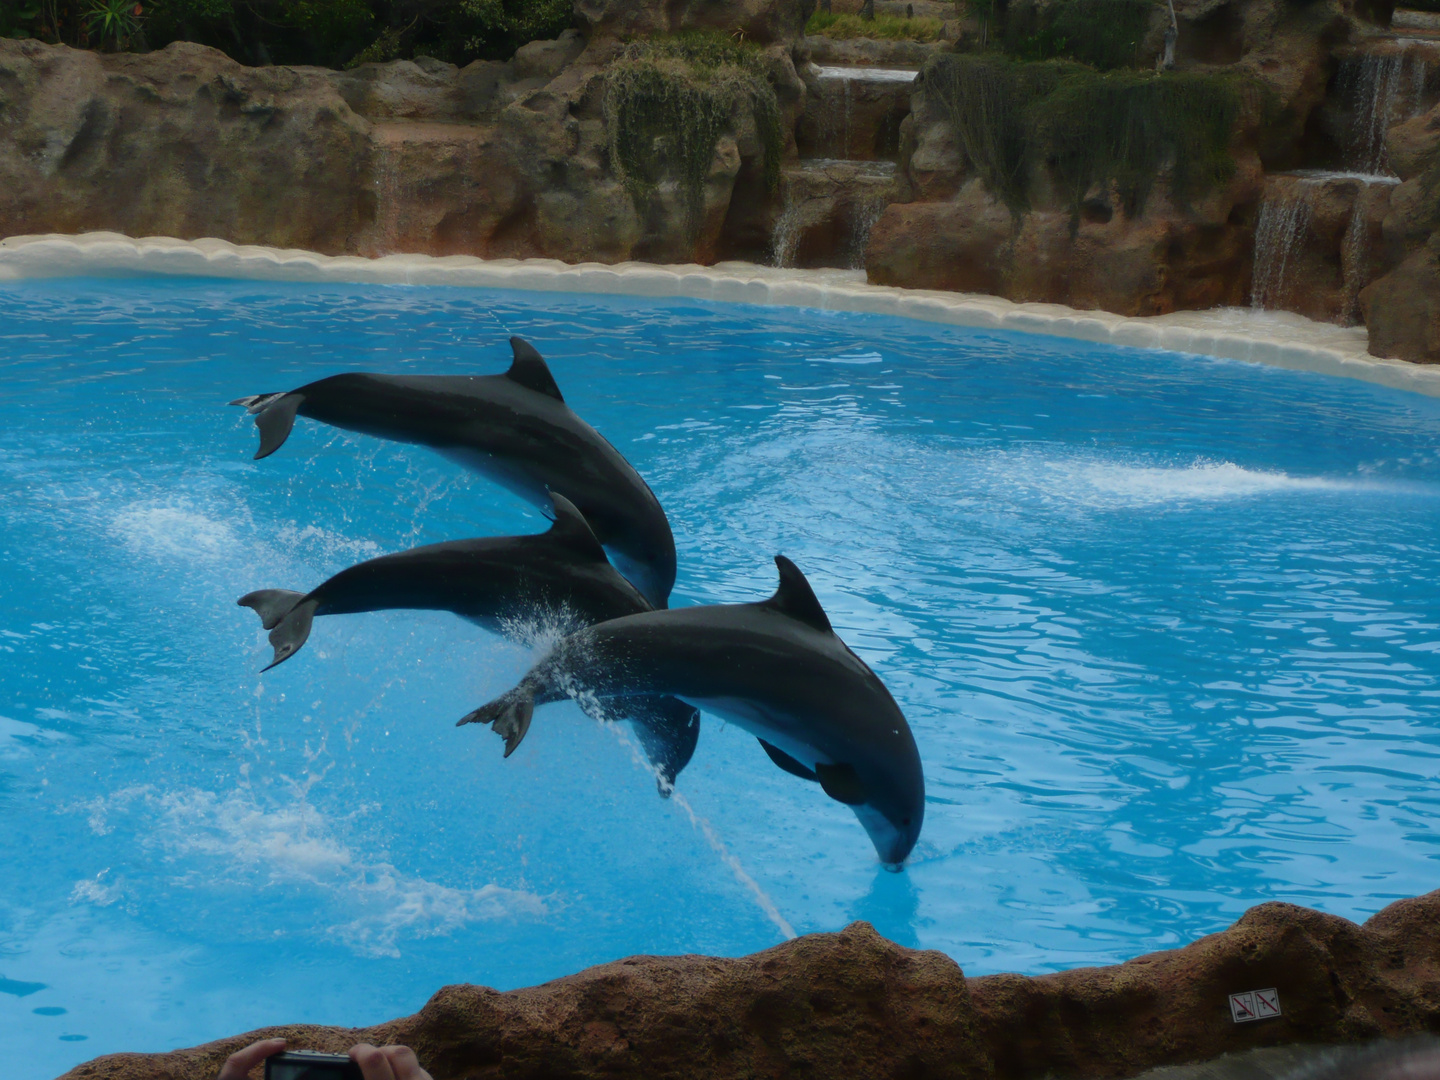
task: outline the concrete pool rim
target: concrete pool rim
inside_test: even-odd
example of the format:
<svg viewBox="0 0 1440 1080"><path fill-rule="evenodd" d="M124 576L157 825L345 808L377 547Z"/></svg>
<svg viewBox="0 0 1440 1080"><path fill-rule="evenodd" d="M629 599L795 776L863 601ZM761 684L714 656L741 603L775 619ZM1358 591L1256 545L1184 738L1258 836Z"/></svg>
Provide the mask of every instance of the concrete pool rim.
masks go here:
<svg viewBox="0 0 1440 1080"><path fill-rule="evenodd" d="M1135 318L1044 303L1017 303L994 296L868 285L861 271L774 268L736 262L701 265L567 263L549 259L490 259L461 255L392 254L374 258L326 255L303 250L240 245L217 239L133 238L110 231L75 235L53 234L0 238L0 281L109 274L174 276L294 282L469 287L698 300L887 315L947 325L1028 333L1127 347L1173 351L1345 377L1440 398L1440 367L1372 357L1364 327L1341 328L1287 313L1226 308Z"/></svg>

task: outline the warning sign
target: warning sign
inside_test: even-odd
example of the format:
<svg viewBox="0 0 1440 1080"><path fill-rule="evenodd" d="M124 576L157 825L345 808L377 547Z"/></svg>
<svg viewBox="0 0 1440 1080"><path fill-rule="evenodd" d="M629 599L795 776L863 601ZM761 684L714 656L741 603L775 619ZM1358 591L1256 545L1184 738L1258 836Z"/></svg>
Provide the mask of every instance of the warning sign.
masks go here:
<svg viewBox="0 0 1440 1080"><path fill-rule="evenodd" d="M1263 990L1231 994L1229 1000L1232 1018L1236 1024L1282 1016L1277 989L1271 988Z"/></svg>

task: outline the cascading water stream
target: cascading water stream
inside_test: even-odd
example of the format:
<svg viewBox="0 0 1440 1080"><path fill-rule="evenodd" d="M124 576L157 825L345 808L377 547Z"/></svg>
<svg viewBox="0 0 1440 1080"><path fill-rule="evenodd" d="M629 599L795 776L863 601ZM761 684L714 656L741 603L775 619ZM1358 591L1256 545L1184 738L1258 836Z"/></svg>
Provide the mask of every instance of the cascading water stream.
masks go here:
<svg viewBox="0 0 1440 1080"><path fill-rule="evenodd" d="M1342 61L1337 87L1353 109L1347 149L1347 166L1363 174L1392 176L1386 145L1386 136L1390 127L1418 115L1426 104L1426 90L1431 68L1435 62L1434 43L1419 39L1396 39L1384 48L1359 53Z"/></svg>
<svg viewBox="0 0 1440 1080"><path fill-rule="evenodd" d="M883 194L872 196L857 204L852 217L849 269L864 269L866 252L871 231L882 215L889 203L888 199Z"/></svg>
<svg viewBox="0 0 1440 1080"><path fill-rule="evenodd" d="M1321 234L1340 236L1327 257L1338 265L1342 294L1328 315L1342 325L1353 325L1357 321L1359 292L1370 281L1370 235L1372 222L1382 217L1388 189L1398 183L1398 178L1361 173L1314 170L1268 176L1256 229L1251 298L1253 308L1272 310L1302 310L1301 289L1308 284L1300 279L1299 265L1304 257L1314 259L1315 249L1323 249L1326 243ZM1349 196L1351 203L1344 229L1317 230L1316 212L1324 200Z"/></svg>

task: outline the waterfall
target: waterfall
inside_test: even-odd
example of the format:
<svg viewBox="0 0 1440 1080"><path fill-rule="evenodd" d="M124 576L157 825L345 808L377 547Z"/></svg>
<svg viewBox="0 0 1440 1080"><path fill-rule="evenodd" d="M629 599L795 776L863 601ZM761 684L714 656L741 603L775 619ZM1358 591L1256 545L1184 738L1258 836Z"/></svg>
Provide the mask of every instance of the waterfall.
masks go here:
<svg viewBox="0 0 1440 1080"><path fill-rule="evenodd" d="M1390 175L1385 139L1390 126L1419 114L1422 109L1429 68L1428 58L1423 50L1411 47L1428 43L1401 39L1385 51L1364 52L1342 61L1338 87L1353 109L1347 154L1347 166L1367 174Z"/></svg>
<svg viewBox="0 0 1440 1080"><path fill-rule="evenodd" d="M1258 309L1299 311L1312 317L1329 318L1344 326L1357 323L1359 292L1371 279L1371 231L1382 219L1397 178L1350 172L1307 171L1269 176L1257 224L1250 304ZM1342 227L1338 226L1336 199L1351 199ZM1299 280L1301 258L1306 262L1306 281Z"/></svg>
<svg viewBox="0 0 1440 1080"><path fill-rule="evenodd" d="M374 187L376 203L375 230L375 245L377 255L386 255L399 250L399 220L400 212L399 175L392 146L387 141L379 141L374 152Z"/></svg>
<svg viewBox="0 0 1440 1080"><path fill-rule="evenodd" d="M775 223L771 238L770 265L777 268L793 267L796 251L800 237L800 210L791 193L787 189L782 211Z"/></svg>
<svg viewBox="0 0 1440 1080"><path fill-rule="evenodd" d="M1254 269L1252 279L1251 304L1254 308L1272 310L1286 306L1286 267L1298 253L1308 232L1313 211L1305 184L1287 185L1280 197L1274 197L1268 189L1262 202L1255 237Z"/></svg>
<svg viewBox="0 0 1440 1080"><path fill-rule="evenodd" d="M856 203L852 210L849 260L847 264L849 269L865 269L865 257L871 231L889 204L889 199L883 193L871 196L860 202Z"/></svg>

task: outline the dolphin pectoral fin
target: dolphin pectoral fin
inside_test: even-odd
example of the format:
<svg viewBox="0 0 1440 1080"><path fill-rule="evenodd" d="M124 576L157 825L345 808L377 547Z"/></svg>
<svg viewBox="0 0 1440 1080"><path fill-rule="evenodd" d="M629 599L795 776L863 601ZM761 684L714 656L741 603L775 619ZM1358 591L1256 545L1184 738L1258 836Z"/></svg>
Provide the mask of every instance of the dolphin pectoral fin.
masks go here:
<svg viewBox="0 0 1440 1080"><path fill-rule="evenodd" d="M283 662L299 650L308 639L315 612L319 605L317 600L306 600L293 606L269 633L269 641L274 650L272 662L261 671L267 671Z"/></svg>
<svg viewBox="0 0 1440 1080"><path fill-rule="evenodd" d="M847 764L836 764L830 765L821 763L816 766L815 773L825 793L834 800L850 806L860 805L867 801L868 796L863 783L853 767Z"/></svg>
<svg viewBox="0 0 1440 1080"><path fill-rule="evenodd" d="M551 490L550 495L554 511L553 525L545 534L566 545L571 551L597 562L608 562L606 554L588 522L576 506L563 496Z"/></svg>
<svg viewBox="0 0 1440 1080"><path fill-rule="evenodd" d="M519 337L510 337L513 354L512 366L506 373L506 377L530 390L543 394L563 403L563 397L544 359L534 347Z"/></svg>
<svg viewBox="0 0 1440 1080"><path fill-rule="evenodd" d="M302 394L288 393L260 406L259 411L255 413L257 426L261 437L259 449L255 456L256 460L269 456L285 442L292 429L299 408L305 400Z"/></svg>
<svg viewBox="0 0 1440 1080"><path fill-rule="evenodd" d="M261 619L263 629L272 630L306 594L290 590L271 589L254 591L243 596L237 600L237 605L252 608Z"/></svg>
<svg viewBox="0 0 1440 1080"><path fill-rule="evenodd" d="M763 739L757 739L774 764L784 771L793 775L812 782L820 782L816 772L808 768L798 761Z"/></svg>
<svg viewBox="0 0 1440 1080"><path fill-rule="evenodd" d="M455 726L461 726L471 723L489 724L505 741L504 757L508 758L520 744L528 730L533 716L534 704L534 695L522 687L517 687L504 695L461 718Z"/></svg>
<svg viewBox="0 0 1440 1080"><path fill-rule="evenodd" d="M699 710L679 699L667 696L628 699L624 708L647 759L656 770L657 788L662 797L668 798L678 775L689 763L697 746L700 730Z"/></svg>

